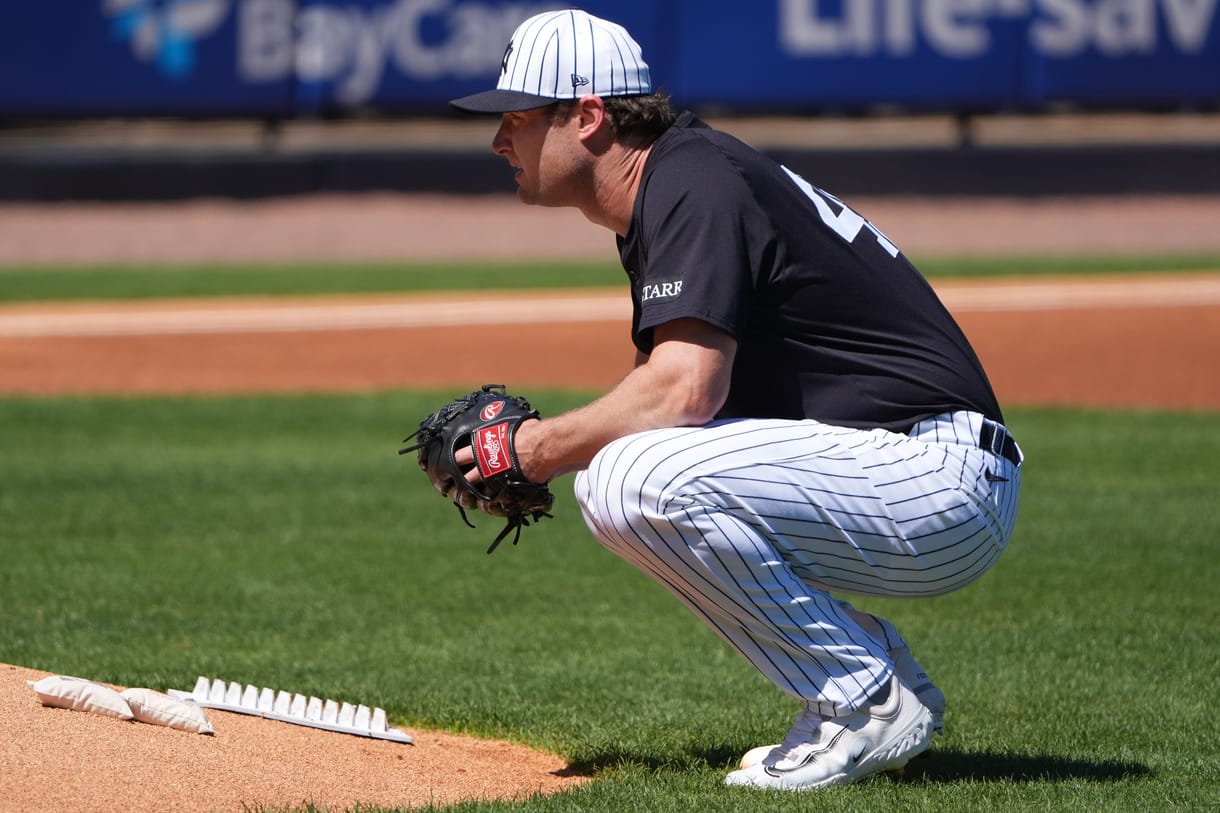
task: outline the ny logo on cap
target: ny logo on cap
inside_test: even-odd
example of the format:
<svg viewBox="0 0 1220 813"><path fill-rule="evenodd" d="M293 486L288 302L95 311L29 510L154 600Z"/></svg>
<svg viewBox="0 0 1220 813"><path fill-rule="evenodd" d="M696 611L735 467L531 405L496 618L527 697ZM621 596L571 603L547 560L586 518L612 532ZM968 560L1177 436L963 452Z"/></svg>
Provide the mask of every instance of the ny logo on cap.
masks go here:
<svg viewBox="0 0 1220 813"><path fill-rule="evenodd" d="M590 80L586 77L574 73L570 75L573 88L574 88L590 84Z"/></svg>
<svg viewBox="0 0 1220 813"><path fill-rule="evenodd" d="M501 75L507 72L508 61L510 55L513 50L513 44L511 40L506 47L502 60L501 67Z"/></svg>

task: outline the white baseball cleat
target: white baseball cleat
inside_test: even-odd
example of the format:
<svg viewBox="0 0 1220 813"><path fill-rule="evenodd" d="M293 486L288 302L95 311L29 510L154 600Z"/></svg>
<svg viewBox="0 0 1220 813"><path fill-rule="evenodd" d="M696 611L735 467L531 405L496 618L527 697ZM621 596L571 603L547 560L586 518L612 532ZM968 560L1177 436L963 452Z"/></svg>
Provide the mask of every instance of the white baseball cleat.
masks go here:
<svg viewBox="0 0 1220 813"><path fill-rule="evenodd" d="M923 668L914 658L907 647L888 652L894 663L894 673L913 691L920 703L930 711L932 716L932 730L934 734L944 734L944 717L946 706L945 696L941 689L934 684ZM746 752L740 760L739 767L745 769L761 763L766 756L780 745L767 745L755 747Z"/></svg>
<svg viewBox="0 0 1220 813"><path fill-rule="evenodd" d="M934 733L944 734L944 718L946 707L946 699L942 690L933 683L927 673L914 657L907 646L888 653L893 661L896 675L909 686L922 704L932 713Z"/></svg>
<svg viewBox="0 0 1220 813"><path fill-rule="evenodd" d="M758 764L727 774L725 785L799 791L855 782L875 773L900 769L912 758L928 748L932 734L932 714L898 678L892 678L889 684L876 695L871 703L846 716L835 718L823 718L807 708L801 712L781 745L774 747Z"/></svg>

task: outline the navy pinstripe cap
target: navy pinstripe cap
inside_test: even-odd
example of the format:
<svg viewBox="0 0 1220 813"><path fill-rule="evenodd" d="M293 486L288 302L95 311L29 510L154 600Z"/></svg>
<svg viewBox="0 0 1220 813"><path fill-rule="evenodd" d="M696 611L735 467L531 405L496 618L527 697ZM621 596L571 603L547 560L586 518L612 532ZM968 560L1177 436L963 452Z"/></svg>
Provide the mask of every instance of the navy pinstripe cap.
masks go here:
<svg viewBox="0 0 1220 813"><path fill-rule="evenodd" d="M573 9L540 13L523 22L515 31L504 53L497 88L450 101L450 105L459 110L475 113L501 113L531 109L590 94L605 97L648 94L653 92L648 64L643 61L641 49L622 26L600 19L580 10Z"/></svg>

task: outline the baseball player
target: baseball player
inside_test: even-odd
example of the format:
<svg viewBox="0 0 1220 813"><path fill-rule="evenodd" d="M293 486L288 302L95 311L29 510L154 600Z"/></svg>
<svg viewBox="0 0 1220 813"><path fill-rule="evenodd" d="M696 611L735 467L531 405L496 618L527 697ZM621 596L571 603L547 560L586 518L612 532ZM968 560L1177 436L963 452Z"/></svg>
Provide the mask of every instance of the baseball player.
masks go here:
<svg viewBox="0 0 1220 813"><path fill-rule="evenodd" d="M576 493L588 527L602 544L665 587L781 690L800 702L795 722L779 744L756 747L726 779L727 785L800 790L845 783L900 766L926 749L942 724L945 701L890 622L856 610L835 594L904 597L936 596L964 587L988 571L1009 543L1017 511L1022 454L1007 429L986 375L965 337L922 276L884 233L832 194L686 112L677 115L653 85L639 46L622 27L575 10L540 13L521 24L505 50L498 87L451 102L457 110L501 116L491 147L515 169L519 199L528 204L572 207L614 232L631 291L637 365L612 391L573 412L520 423L513 444L522 469L536 483L576 471Z"/></svg>

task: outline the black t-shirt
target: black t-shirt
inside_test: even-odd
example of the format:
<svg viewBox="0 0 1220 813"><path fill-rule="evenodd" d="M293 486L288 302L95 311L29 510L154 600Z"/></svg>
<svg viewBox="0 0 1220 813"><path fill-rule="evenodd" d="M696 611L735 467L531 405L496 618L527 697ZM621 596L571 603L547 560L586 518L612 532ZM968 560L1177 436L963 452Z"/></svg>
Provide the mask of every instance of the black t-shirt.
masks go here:
<svg viewBox="0 0 1220 813"><path fill-rule="evenodd" d="M1002 423L1002 415L984 371L966 338L924 278L884 235L843 203L741 142L683 112L676 125L656 140L645 164L628 233L618 241L623 265L632 282L634 343L641 352L651 353L654 327L682 317L695 317L734 336L738 344L729 395L718 417L813 418L830 424L905 432L922 418L959 409L973 410Z"/></svg>

